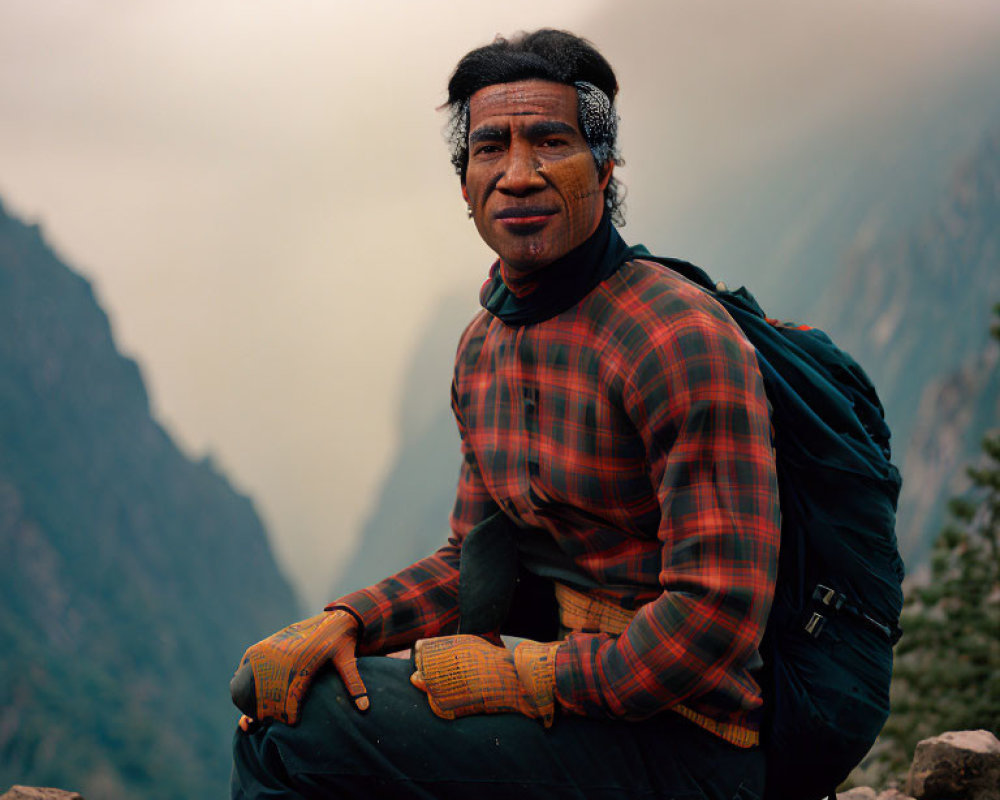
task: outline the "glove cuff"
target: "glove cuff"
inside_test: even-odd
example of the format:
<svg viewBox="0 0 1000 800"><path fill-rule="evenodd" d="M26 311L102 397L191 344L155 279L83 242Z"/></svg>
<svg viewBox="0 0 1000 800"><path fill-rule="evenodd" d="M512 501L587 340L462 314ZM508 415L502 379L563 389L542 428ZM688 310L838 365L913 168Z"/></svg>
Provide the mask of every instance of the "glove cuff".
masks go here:
<svg viewBox="0 0 1000 800"><path fill-rule="evenodd" d="M560 642L542 643L524 641L517 645L514 651L514 663L518 679L535 710L538 717L546 728L552 727L555 711L555 678L556 652L560 646Z"/></svg>
<svg viewBox="0 0 1000 800"><path fill-rule="evenodd" d="M623 633L635 615L635 611L622 608L599 594L581 592L565 584L555 582L556 599L559 607L560 623L567 631L600 632L617 636Z"/></svg>

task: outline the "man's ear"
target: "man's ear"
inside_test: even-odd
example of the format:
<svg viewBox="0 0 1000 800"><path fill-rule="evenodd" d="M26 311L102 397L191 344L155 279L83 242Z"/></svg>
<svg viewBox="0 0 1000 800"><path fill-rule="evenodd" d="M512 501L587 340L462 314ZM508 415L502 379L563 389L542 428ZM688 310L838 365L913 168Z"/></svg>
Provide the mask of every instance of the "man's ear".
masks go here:
<svg viewBox="0 0 1000 800"><path fill-rule="evenodd" d="M463 198L467 204L471 205L471 201L470 201L466 184L463 181L461 185L461 190Z"/></svg>
<svg viewBox="0 0 1000 800"><path fill-rule="evenodd" d="M613 173L615 162L613 159L609 159L607 163L598 172L600 190L603 192L607 187Z"/></svg>

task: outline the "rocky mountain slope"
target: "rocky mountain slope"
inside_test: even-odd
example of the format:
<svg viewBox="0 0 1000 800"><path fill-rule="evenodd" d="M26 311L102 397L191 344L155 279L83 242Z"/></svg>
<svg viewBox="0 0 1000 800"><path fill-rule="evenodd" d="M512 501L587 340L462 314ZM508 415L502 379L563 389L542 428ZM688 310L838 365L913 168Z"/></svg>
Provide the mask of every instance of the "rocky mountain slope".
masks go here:
<svg viewBox="0 0 1000 800"><path fill-rule="evenodd" d="M987 336L994 303L1000 302L1000 134L999 130L983 140L981 146L955 168L948 191L916 225L900 235L867 233L866 243L849 253L830 288L819 300L812 315L835 333L839 344L857 357L879 388L894 435L894 453L904 472L904 492L900 504L897 531L905 560L916 566L922 561L941 522L944 502L962 484L955 467L975 459L984 429L1000 424L995 347ZM877 228L877 217L866 222Z"/></svg>
<svg viewBox="0 0 1000 800"><path fill-rule="evenodd" d="M209 460L191 462L152 418L139 367L116 350L108 320L87 282L58 259L35 226L23 225L0 208L0 783L72 784L91 797L175 800L223 795L228 781L228 746L236 714L229 702L227 684L244 648L299 613L290 588L278 571L251 500L235 491Z"/></svg>
<svg viewBox="0 0 1000 800"><path fill-rule="evenodd" d="M921 394L916 408L914 424L902 468L907 477L900 499L901 510L897 532L903 552L909 554L911 563L919 569L936 533L945 522L947 500L969 489L969 481L962 466L979 462L980 442L985 432L1000 426L1000 348L994 341L983 344L982 349L954 371L929 382Z"/></svg>

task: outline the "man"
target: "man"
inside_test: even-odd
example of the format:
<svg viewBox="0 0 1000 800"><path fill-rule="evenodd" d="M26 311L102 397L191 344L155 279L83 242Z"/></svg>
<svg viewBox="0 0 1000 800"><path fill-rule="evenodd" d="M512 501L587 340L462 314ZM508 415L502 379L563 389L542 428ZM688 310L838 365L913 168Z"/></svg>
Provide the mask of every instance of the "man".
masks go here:
<svg viewBox="0 0 1000 800"><path fill-rule="evenodd" d="M777 492L768 407L752 348L726 313L700 289L624 244L611 222L621 211L615 178L617 81L610 66L590 44L566 32L542 30L474 50L462 58L449 84L453 158L476 229L498 258L482 291L483 310L466 329L457 351L452 404L461 435L463 457L449 543L431 556L248 649L238 680L253 676L256 721L244 716L235 740L233 797L545 797L550 798L759 797L763 789L758 648L773 594L779 533ZM496 577L476 559L495 558L497 575L506 569L493 533L507 525L518 567L555 591L562 635L504 645L495 629L456 634ZM380 656L415 645L415 663ZM312 678L325 663L335 668Z"/></svg>

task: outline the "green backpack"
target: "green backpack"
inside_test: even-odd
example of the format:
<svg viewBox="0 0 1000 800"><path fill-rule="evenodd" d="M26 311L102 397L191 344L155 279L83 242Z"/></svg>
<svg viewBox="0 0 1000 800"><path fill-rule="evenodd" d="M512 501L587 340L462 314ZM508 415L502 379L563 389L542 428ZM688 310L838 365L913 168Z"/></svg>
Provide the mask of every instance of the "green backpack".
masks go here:
<svg viewBox="0 0 1000 800"><path fill-rule="evenodd" d="M767 716L763 728L768 767L765 800L810 800L835 793L836 788L868 752L888 717L893 645L898 641L904 570L894 532L895 512L902 479L890 460L889 433L875 389L859 365L818 329L781 324L767 319L753 297L743 288L731 291L713 283L702 269L683 261L652 257L714 295L755 346L772 411L782 520L780 558L775 598L762 648Z"/></svg>

